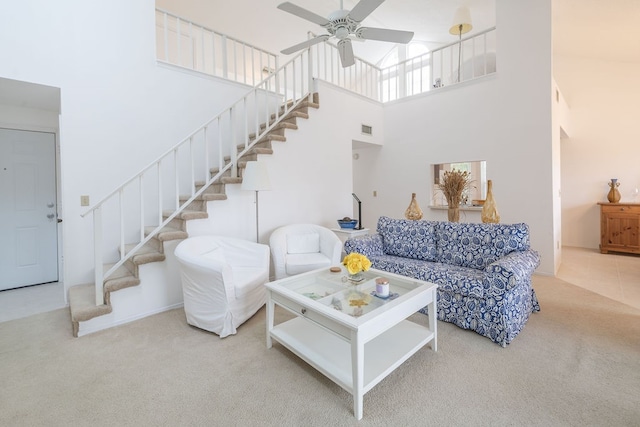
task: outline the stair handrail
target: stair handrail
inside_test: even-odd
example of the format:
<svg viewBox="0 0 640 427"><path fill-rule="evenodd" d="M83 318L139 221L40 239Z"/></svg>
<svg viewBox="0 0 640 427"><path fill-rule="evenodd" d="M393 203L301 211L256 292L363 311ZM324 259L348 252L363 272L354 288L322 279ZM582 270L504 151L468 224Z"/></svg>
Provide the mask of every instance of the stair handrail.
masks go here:
<svg viewBox="0 0 640 427"><path fill-rule="evenodd" d="M209 185L215 182L231 169L231 176L238 177L238 159L245 154L283 118L307 99L311 100L313 79L311 71L313 67L313 59L309 49L302 51L264 78L236 102L192 132L114 190L102 198L85 212L81 214L82 218L93 213L94 255L94 270L96 305L104 305L104 278L108 277L134 255L152 238L206 190ZM196 191L197 181L194 176L193 157L191 159L191 195L185 202L180 203L179 173L176 157L179 149L193 140L195 136L204 131L204 146L206 151L210 149L206 133L209 126L217 122L219 133L221 120L229 115L229 147L230 159L226 165L221 132L216 145L218 157L218 173L212 173L209 161L209 150L205 160L206 178L203 186ZM173 154L174 158L176 179L175 200L174 212L163 219L163 201L159 190L158 196L159 224L151 231L145 231L142 189L142 177L156 166L160 175L160 164ZM102 209L104 204L119 195L120 201L120 259L104 271L103 260ZM137 181L140 183L140 242L127 251L124 234L123 195L125 189ZM241 121L244 125L244 133L241 137L242 144L238 145L236 135L237 129L235 113L239 106L244 106L244 114ZM255 137L251 140L247 111L247 103L252 97L256 107L253 125ZM259 95L264 95L265 101L265 128L261 130L258 108ZM285 102L278 102L273 114L269 104L269 96L280 98Z"/></svg>

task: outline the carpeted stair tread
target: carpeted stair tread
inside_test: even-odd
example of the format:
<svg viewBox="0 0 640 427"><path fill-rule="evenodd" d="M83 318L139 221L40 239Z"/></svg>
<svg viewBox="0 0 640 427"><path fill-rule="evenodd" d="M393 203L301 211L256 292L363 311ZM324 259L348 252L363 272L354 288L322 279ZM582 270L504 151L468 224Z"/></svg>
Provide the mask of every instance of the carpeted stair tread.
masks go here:
<svg viewBox="0 0 640 427"><path fill-rule="evenodd" d="M205 201L212 201L227 200L227 195L223 193L203 193L201 198Z"/></svg>
<svg viewBox="0 0 640 427"><path fill-rule="evenodd" d="M164 261L166 258L164 254L158 251L153 247L147 243L137 250L137 252L130 258L133 263L137 265L147 264L147 263ZM138 244L136 242L131 244L125 244L125 252L128 253Z"/></svg>
<svg viewBox="0 0 640 427"><path fill-rule="evenodd" d="M205 191L195 198L194 201L205 201L224 200L228 199L226 193L213 192L209 192ZM182 203L189 199L192 196L180 196L180 202Z"/></svg>
<svg viewBox="0 0 640 427"><path fill-rule="evenodd" d="M273 154L273 150L272 148L262 147L254 147L248 151L245 155L258 154L269 154L267 155Z"/></svg>
<svg viewBox="0 0 640 427"><path fill-rule="evenodd" d="M185 210L177 214L175 218L185 220L200 219L204 219L208 218L208 213L201 211ZM163 211L163 216L166 218L172 215L175 211Z"/></svg>
<svg viewBox="0 0 640 427"><path fill-rule="evenodd" d="M286 142L286 138L284 135L272 134L266 134L258 139L257 143L259 143L269 141L273 141ZM256 137L250 139L252 139L252 140Z"/></svg>
<svg viewBox="0 0 640 427"><path fill-rule="evenodd" d="M295 130L299 129L298 128L297 124L284 121L283 121L274 126L271 130L288 129ZM261 131L265 129L268 126L264 123L263 122L260 126ZM255 133L254 133L249 136L253 135L255 138Z"/></svg>
<svg viewBox="0 0 640 427"><path fill-rule="evenodd" d="M165 226L154 236L157 239L162 242L167 241L185 239L188 237L188 233L179 229L173 227ZM145 236L147 236L157 228L153 226L149 226L145 228Z"/></svg>
<svg viewBox="0 0 640 427"><path fill-rule="evenodd" d="M77 322L89 320L96 317L111 313L112 309L111 305L104 304L96 306L95 303L95 286L92 284L85 284L70 287L68 293L71 318L72 322ZM77 336L77 330L74 330L74 336Z"/></svg>
<svg viewBox="0 0 640 427"><path fill-rule="evenodd" d="M242 182L242 178L240 177L222 177L220 181L223 183L228 184L241 184Z"/></svg>
<svg viewBox="0 0 640 427"><path fill-rule="evenodd" d="M294 117L299 118L308 119L310 114L295 110L290 112L285 116L285 119ZM275 113L270 116L272 120L276 118L276 117Z"/></svg>
<svg viewBox="0 0 640 427"><path fill-rule="evenodd" d="M104 284L105 292L112 292L129 287L136 286L140 284L140 279L135 276L130 270L123 265L116 269L109 277L105 279ZM113 264L105 264L104 267L104 272L111 268Z"/></svg>

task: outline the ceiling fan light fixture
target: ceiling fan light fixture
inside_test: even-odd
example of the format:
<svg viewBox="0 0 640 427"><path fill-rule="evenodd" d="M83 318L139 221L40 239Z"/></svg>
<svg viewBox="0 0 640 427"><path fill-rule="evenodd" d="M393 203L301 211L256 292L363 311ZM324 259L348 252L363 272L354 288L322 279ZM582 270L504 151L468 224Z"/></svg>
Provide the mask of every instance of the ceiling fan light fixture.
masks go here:
<svg viewBox="0 0 640 427"><path fill-rule="evenodd" d="M341 40L347 38L349 34L349 30L345 27L340 27L336 29L335 34L336 37Z"/></svg>
<svg viewBox="0 0 640 427"><path fill-rule="evenodd" d="M473 28L472 23L470 11L467 6L461 6L456 9L453 20L452 25L449 30L450 34L459 36L463 34L468 33Z"/></svg>

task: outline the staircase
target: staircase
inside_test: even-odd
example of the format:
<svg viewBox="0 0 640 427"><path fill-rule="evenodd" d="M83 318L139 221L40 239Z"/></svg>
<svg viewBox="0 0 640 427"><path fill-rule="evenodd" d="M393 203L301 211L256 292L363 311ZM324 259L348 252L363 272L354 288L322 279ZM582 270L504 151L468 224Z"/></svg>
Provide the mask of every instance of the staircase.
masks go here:
<svg viewBox="0 0 640 427"><path fill-rule="evenodd" d="M123 289L139 285L141 281L139 267L144 264L165 261L164 242L184 239L188 237L187 224L189 220L208 218L207 202L227 200L225 189L226 184L241 184L243 171L247 161L258 161L258 155L273 155L273 141L280 142L286 141L285 130L297 130L297 118L309 119L308 108L319 108L319 96L315 92L311 100L304 100L296 105L291 101L282 106L278 114L272 114L269 123L260 123L257 142L255 133L249 135L250 149L242 153L246 148L245 144L238 145L237 176L232 176L233 168L226 168L220 175L220 168L210 168L210 176L221 175L208 184L204 181L195 181L196 198L191 195L179 195L179 205L189 204L178 212L172 211L162 211L163 220L171 218L164 227L157 231L155 226L144 227L144 236L149 239L133 253L138 243L124 245L124 255L120 247L121 259L126 254L126 260L103 280L102 290L104 304L96 304L96 287L94 283L69 287L69 304L74 338L78 336L80 323L112 312L111 293ZM224 156L225 167L234 161L230 156ZM108 271L116 264L103 264L103 271Z"/></svg>

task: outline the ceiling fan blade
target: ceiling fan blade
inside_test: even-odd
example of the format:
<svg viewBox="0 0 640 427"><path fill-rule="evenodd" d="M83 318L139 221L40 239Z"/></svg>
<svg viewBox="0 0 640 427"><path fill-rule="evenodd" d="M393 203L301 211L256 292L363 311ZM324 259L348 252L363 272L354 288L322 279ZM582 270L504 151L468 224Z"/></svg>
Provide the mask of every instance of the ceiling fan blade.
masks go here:
<svg viewBox="0 0 640 427"><path fill-rule="evenodd" d="M386 0L360 0L360 2L353 7L353 8L349 13L349 17L353 20L357 22L361 22L379 6Z"/></svg>
<svg viewBox="0 0 640 427"><path fill-rule="evenodd" d="M296 5L289 2L284 2L277 6L280 9L319 25L325 26L331 23L325 18L301 7Z"/></svg>
<svg viewBox="0 0 640 427"><path fill-rule="evenodd" d="M290 54L316 44L327 40L331 35L321 35L290 47L281 51L282 54Z"/></svg>
<svg viewBox="0 0 640 427"><path fill-rule="evenodd" d="M350 39L343 39L338 42L337 46L339 53L341 61L342 66L345 68L355 64L355 60L353 50Z"/></svg>
<svg viewBox="0 0 640 427"><path fill-rule="evenodd" d="M413 37L414 33L409 31L393 30L378 28L360 27L356 32L356 36L364 39L375 40L399 43L409 43Z"/></svg>

